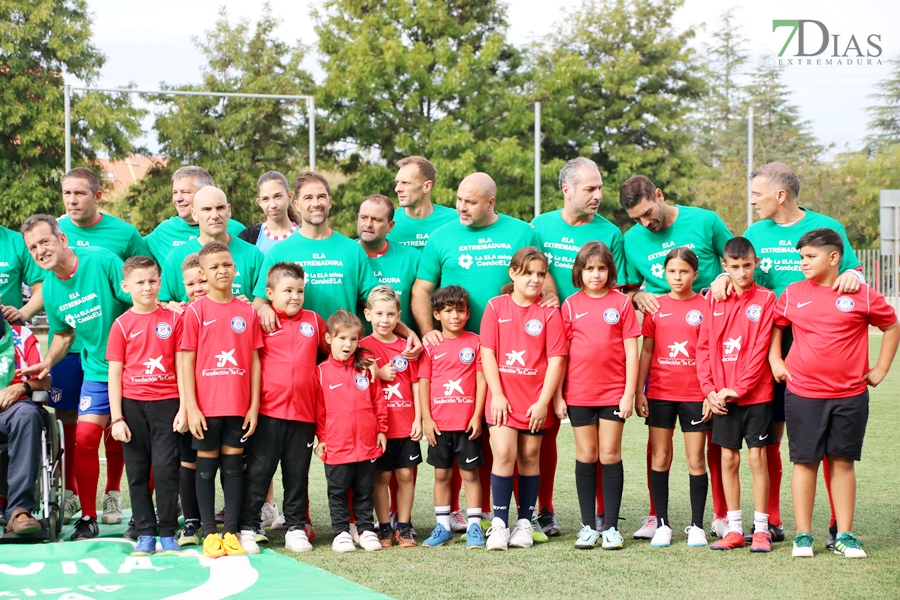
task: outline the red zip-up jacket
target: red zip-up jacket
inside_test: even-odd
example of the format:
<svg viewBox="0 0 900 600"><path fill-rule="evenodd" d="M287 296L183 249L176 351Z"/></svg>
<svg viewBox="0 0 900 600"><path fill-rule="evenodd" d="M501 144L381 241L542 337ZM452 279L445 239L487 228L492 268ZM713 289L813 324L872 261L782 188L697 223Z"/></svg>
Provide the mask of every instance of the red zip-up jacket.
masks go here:
<svg viewBox="0 0 900 600"><path fill-rule="evenodd" d="M315 312L304 309L292 317L275 310L282 326L271 333L263 333L263 347L259 354L261 366L261 388L259 413L268 417L286 420L312 423L316 422L316 370L317 354L319 350L328 351L324 339L326 326L322 318Z"/></svg>
<svg viewBox="0 0 900 600"><path fill-rule="evenodd" d="M776 301L775 293L754 283L752 287L740 295L733 293L724 301L718 303L709 294L709 308L703 320L697 345L697 375L703 395L727 388L733 389L739 396L737 400L739 405L759 404L772 401L774 380L767 358Z"/></svg>
<svg viewBox="0 0 900 600"><path fill-rule="evenodd" d="M320 443L326 443L325 453L321 457L324 463L331 465L346 464L377 459L382 453L377 443L377 433L387 433L388 427L387 407L380 381L371 382L367 374L353 369L352 360L340 361L329 355L328 359L321 363L318 368L316 435Z"/></svg>

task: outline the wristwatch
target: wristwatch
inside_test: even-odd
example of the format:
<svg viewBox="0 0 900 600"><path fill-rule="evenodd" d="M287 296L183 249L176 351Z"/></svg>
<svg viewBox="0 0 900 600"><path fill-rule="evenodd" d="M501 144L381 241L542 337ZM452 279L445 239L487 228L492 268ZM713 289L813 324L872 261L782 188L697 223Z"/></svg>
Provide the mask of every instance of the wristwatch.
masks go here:
<svg viewBox="0 0 900 600"><path fill-rule="evenodd" d="M31 399L33 395L34 390L32 388L28 383L27 380L23 380L21 383L23 386L24 390L24 394L27 398Z"/></svg>

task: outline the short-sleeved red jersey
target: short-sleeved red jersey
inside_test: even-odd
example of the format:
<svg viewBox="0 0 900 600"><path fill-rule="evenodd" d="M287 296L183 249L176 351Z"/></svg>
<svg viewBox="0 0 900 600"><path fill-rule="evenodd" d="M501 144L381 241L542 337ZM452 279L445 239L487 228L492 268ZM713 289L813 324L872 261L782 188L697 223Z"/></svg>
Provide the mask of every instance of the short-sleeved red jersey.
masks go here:
<svg viewBox="0 0 900 600"><path fill-rule="evenodd" d="M693 402L702 402L704 398L697 379L696 352L700 328L708 302L698 293L691 298L686 300L677 300L666 294L657 298L660 308L655 314L645 316L642 325L642 334L644 339L654 339L654 348L647 380L646 397L657 400Z"/></svg>
<svg viewBox="0 0 900 600"><path fill-rule="evenodd" d="M21 383L24 380L17 370L40 363L42 359L38 341L31 330L27 326L11 325L14 347L14 359L15 363L14 367L16 371L10 383L12 385Z"/></svg>
<svg viewBox="0 0 900 600"><path fill-rule="evenodd" d="M387 438L393 439L410 437L412 425L415 419L415 407L412 387L419 381L418 360L410 361L402 356L406 346L406 340L399 337L391 344L380 341L370 334L359 342L360 347L368 349L378 368L390 364L396 369L396 376L393 382L381 381L388 412L388 425Z"/></svg>
<svg viewBox="0 0 900 600"><path fill-rule="evenodd" d="M868 352L868 326L887 327L897 320L896 312L882 296L864 283L856 294L841 294L826 286L821 286L809 279L789 285L778 301L775 313L775 324L781 327L791 324L794 341L785 363L793 378L787 381L787 388L799 396L822 399L851 397L861 394L868 385L861 378L870 370Z"/></svg>
<svg viewBox="0 0 900 600"><path fill-rule="evenodd" d="M235 298L228 303L220 304L204 296L186 307L182 343L182 350L196 352L195 371L197 405L205 417L245 416L250 407L250 377L254 350L263 348L262 333L256 312L251 305Z"/></svg>
<svg viewBox="0 0 900 600"><path fill-rule="evenodd" d="M623 340L640 337L640 330L631 301L627 295L615 290L611 290L601 298L592 298L583 291L574 294L565 300L561 311L567 339L570 341L568 363L564 391L564 398L568 406L615 406L619 404L624 394L626 383L626 357Z"/></svg>
<svg viewBox="0 0 900 600"><path fill-rule="evenodd" d="M430 407L432 418L440 431L465 431L474 413L477 388L477 372L482 371L479 335L466 331L454 338L444 337L443 342L436 346L425 345L424 350L420 358L418 373L420 379L428 379L430 383Z"/></svg>
<svg viewBox="0 0 900 600"><path fill-rule="evenodd" d="M179 398L175 356L181 349L183 318L173 311L158 308L150 314L139 314L130 309L116 319L110 331L105 359L123 363L121 396L132 400L151 401Z"/></svg>

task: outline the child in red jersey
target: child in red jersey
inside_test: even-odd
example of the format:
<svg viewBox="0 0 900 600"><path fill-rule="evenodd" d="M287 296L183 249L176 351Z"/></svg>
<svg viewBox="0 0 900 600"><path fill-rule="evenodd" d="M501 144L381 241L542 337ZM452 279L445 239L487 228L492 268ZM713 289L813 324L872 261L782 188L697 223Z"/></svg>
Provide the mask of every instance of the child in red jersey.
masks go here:
<svg viewBox="0 0 900 600"><path fill-rule="evenodd" d="M484 548L485 540L480 525L482 514L482 493L479 469L484 461L482 439L482 421L487 388L481 368L479 335L464 330L470 315L469 294L460 286L447 286L437 290L431 298L433 317L441 323L442 342L437 346L426 345L420 363L420 399L424 433L429 445L427 462L435 468L434 498L437 525L423 546L434 547L452 543L451 503L454 459L457 463L464 483L468 522L466 548Z"/></svg>
<svg viewBox="0 0 900 600"><path fill-rule="evenodd" d="M773 292L756 284L752 276L760 261L751 243L744 237L733 237L724 247L723 268L729 273L736 292L720 303L711 297L701 329L697 350L697 374L706 405L713 413L713 443L721 446L722 475L727 507L727 531L723 538L709 547L714 550L728 550L745 546L740 501L740 452L745 440L748 447L748 462L751 470L754 505L754 528L750 552L769 552L771 548L767 509L769 489L766 446L777 442L772 418L773 378L766 360L776 299Z"/></svg>
<svg viewBox="0 0 900 600"><path fill-rule="evenodd" d="M777 302L769 359L776 381L787 381L785 399L790 457L794 464L791 484L797 530L792 553L793 557L813 557L812 517L818 468L823 456L831 468L832 496L838 529L834 552L849 558L865 558L866 554L853 530L856 494L855 461L860 460L868 413L869 396L866 385L877 386L888 372L900 342L900 327L894 310L881 295L863 283L857 294L843 295L831 288L838 276L844 248L842 236L830 229L823 228L810 231L801 237L796 246L800 253L802 270L806 280L789 285ZM868 325L876 326L884 332L877 364L870 370L868 354ZM782 329L791 324L794 340L786 362L781 355ZM822 360L823 350L837 360Z"/></svg>
<svg viewBox="0 0 900 600"><path fill-rule="evenodd" d="M489 392L485 410L494 456L491 478L494 516L486 544L487 550L506 550L509 546L527 548L533 545L531 522L540 484L539 458L542 435L553 416L549 414L549 407L562 375L566 351L563 325L558 309L541 307L540 296L547 273L547 259L539 249L531 246L518 250L510 260L509 275L513 282L500 290L503 295L490 299L483 315L481 327L481 349L482 365ZM518 518L511 534L507 524L515 467L518 471Z"/></svg>
<svg viewBox="0 0 900 600"><path fill-rule="evenodd" d="M266 295L281 323L281 328L263 334L263 347L260 352L261 380L259 416L255 435L248 441L244 487L239 520L241 545L247 553L260 553L255 534L261 526L260 512L272 479L280 462L284 489L283 511L286 529L285 548L293 552L306 552L313 550L305 530L308 499L308 475L315 433L316 411L316 372L317 352L328 350L325 341L325 323L316 312L303 309L305 291L303 267L293 263L276 263L267 272Z"/></svg>
<svg viewBox="0 0 900 600"><path fill-rule="evenodd" d="M335 537L331 548L338 552L353 552L355 548L350 532L350 513L356 518L360 546L369 552L383 548L375 532L372 517L376 460L384 454L387 446L388 412L380 380L369 381L367 370L372 363L358 343L364 329L357 316L342 309L328 317L326 341L330 348L330 357L318 366L316 436L319 442L315 452L325 464L330 514ZM352 508L348 503L348 494L353 491Z"/></svg>
<svg viewBox="0 0 900 600"><path fill-rule="evenodd" d="M382 383L388 414L387 451L375 461L374 507L379 524L379 539L383 548L390 548L395 538L400 547L416 547L416 542L412 533L411 516L415 491L415 467L422 462L420 442L422 435L421 410L418 395L418 360L411 361L402 356L406 348L406 340L392 333L400 318L400 298L389 285L381 285L372 289L368 296L364 314L372 326L372 334L361 340L360 347L369 351ZM389 490L392 474L396 481L397 524L394 530L389 517L390 497Z"/></svg>
<svg viewBox="0 0 900 600"><path fill-rule="evenodd" d="M157 526L160 532L160 545L164 553L178 552L180 548L174 537L178 519L178 445L181 433L187 431L187 419L178 377L182 364L182 354L179 347L182 336L182 318L176 312L160 308L157 304L160 281L159 267L151 257L137 256L127 259L122 268L123 276L122 289L131 295L133 307L117 318L110 332L106 358L109 362L109 395L113 438L122 442L133 513L138 539L132 556L146 556L155 553ZM151 464L155 475L155 488L159 519L157 524L150 484Z"/></svg>
<svg viewBox="0 0 900 600"><path fill-rule="evenodd" d="M250 305L235 298L231 286L237 269L226 244L214 241L206 244L199 253L200 263L208 281L209 293L186 307L182 348L184 354L183 371L183 387L194 448L197 452L197 496L205 538L203 542L204 555L211 558L244 553L237 536L240 507L243 491L243 449L256 428L259 408L260 374L259 350L263 347L262 333L255 310ZM215 476L221 465L225 506L224 540L218 536L215 519Z"/></svg>
<svg viewBox="0 0 900 600"><path fill-rule="evenodd" d="M666 547L671 544L672 532L668 516L669 471L673 456L672 441L676 420L680 420L689 474L689 484L692 518L687 530L689 547L707 546L703 520L709 484L704 451L707 433L712 427L712 413L704 405L704 397L697 379L696 355L697 341L707 305L706 300L691 289L698 272L698 258L690 248L680 247L672 250L667 256L664 263L666 279L671 289L670 293L657 298L660 308L655 314L645 316L642 327L643 340L636 396L636 414L647 418L652 458L649 480L657 517L658 527L652 538L651 547Z"/></svg>
<svg viewBox="0 0 900 600"><path fill-rule="evenodd" d="M582 517L582 526L575 544L580 549L593 548L601 535L603 549L615 550L623 548L623 539L617 528L624 482L621 451L625 419L632 414L639 366L637 337L641 334L629 297L613 289L618 278L612 252L602 242L589 242L580 249L573 265L572 282L580 291L565 300L561 312L569 347L565 377L554 401L556 413L561 419L568 416L573 427L576 447L576 486ZM590 527L594 520L598 459L602 467L605 531L599 532Z"/></svg>
<svg viewBox="0 0 900 600"><path fill-rule="evenodd" d="M200 267L199 256L197 253L192 253L186 257L182 264L182 268L183 282L189 302L193 302L208 293L209 285L205 273Z"/></svg>

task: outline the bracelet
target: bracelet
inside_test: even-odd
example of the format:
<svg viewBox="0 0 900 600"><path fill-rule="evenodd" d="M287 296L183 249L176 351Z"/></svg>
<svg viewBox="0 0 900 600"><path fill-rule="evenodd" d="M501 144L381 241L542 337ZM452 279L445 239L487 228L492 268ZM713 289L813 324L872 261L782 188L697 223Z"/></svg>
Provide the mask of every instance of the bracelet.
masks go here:
<svg viewBox="0 0 900 600"><path fill-rule="evenodd" d="M110 426L112 426L120 422L125 422L125 418L124 417L120 417L115 419L114 419L110 422Z"/></svg>

